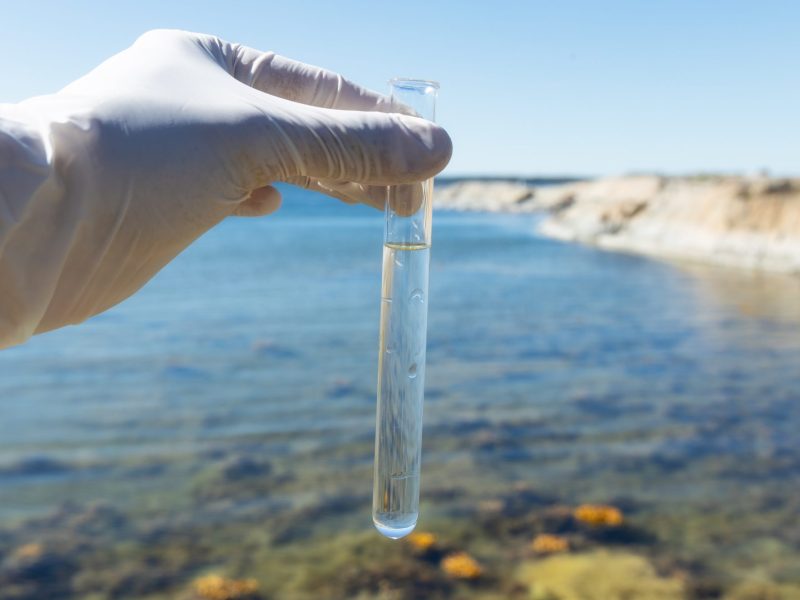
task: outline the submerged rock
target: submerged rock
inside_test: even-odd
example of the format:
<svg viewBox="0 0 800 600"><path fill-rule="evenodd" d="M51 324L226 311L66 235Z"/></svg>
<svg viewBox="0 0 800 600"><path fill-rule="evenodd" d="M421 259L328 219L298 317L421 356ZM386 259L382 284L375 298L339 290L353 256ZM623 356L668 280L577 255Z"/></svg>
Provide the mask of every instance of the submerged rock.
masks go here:
<svg viewBox="0 0 800 600"><path fill-rule="evenodd" d="M14 463L7 465L0 465L0 476L6 475L11 476L35 476L59 474L71 471L73 466L60 460L46 456L30 456L21 459Z"/></svg>
<svg viewBox="0 0 800 600"><path fill-rule="evenodd" d="M0 597L10 599L57 598L66 596L70 590L70 579L78 569L77 560L70 554L51 550L38 543L30 542L18 548L0 564Z"/></svg>
<svg viewBox="0 0 800 600"><path fill-rule="evenodd" d="M575 509L574 516L578 521L594 526L603 526L614 527L623 524L623 517L622 513L618 508L607 505L600 505L584 504Z"/></svg>
<svg viewBox="0 0 800 600"><path fill-rule="evenodd" d="M237 454L222 459L212 464L196 476L192 483L192 495L197 499L203 502L208 502L224 500L241 501L258 497L265 497L278 487L291 479L291 475L284 473L276 473L272 462L268 460L257 456L245 454Z"/></svg>
<svg viewBox="0 0 800 600"><path fill-rule="evenodd" d="M434 548L438 541L436 535L430 532L422 531L415 531L406 538L406 542L417 552L421 553L425 553Z"/></svg>
<svg viewBox="0 0 800 600"><path fill-rule="evenodd" d="M569 542L567 538L563 536L552 534L547 534L543 533L536 536L531 544L531 549L535 552L542 555L549 554L556 554L568 551L569 549Z"/></svg>
<svg viewBox="0 0 800 600"><path fill-rule="evenodd" d="M471 556L465 552L457 552L445 557L441 563L441 567L448 576L455 579L470 580L474 580L480 578L483 573L483 569L479 563Z"/></svg>
<svg viewBox="0 0 800 600"><path fill-rule="evenodd" d="M634 598L638 600L682 600L685 596L684 585L680 579L659 576L651 564L644 558L634 554L599 551L575 555L563 554L525 563L519 569L517 575L520 581L528 586L531 598L538 600L626 600Z"/></svg>
<svg viewBox="0 0 800 600"><path fill-rule="evenodd" d="M770 582L755 582L754 581L740 584L733 588L729 593L724 596L724 600L800 600L800 585L778 584Z"/></svg>
<svg viewBox="0 0 800 600"><path fill-rule="evenodd" d="M258 582L254 579L237 580L225 578L219 575L213 574L209 574L196 579L193 584L193 589L197 598L201 600L257 600L263 597L258 593L259 587Z"/></svg>
<svg viewBox="0 0 800 600"><path fill-rule="evenodd" d="M229 483L250 477L257 477L270 475L273 469L271 463L264 459L247 456L236 456L228 459L220 465L220 477Z"/></svg>

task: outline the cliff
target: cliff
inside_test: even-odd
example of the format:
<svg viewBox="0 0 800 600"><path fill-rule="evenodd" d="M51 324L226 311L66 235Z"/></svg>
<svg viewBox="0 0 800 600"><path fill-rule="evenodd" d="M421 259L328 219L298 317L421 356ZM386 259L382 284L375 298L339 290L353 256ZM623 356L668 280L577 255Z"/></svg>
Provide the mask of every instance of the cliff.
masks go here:
<svg viewBox="0 0 800 600"><path fill-rule="evenodd" d="M435 187L434 206L450 210L469 211L512 212L527 212L540 209L532 200L536 188L523 182L513 181L493 181L465 180Z"/></svg>

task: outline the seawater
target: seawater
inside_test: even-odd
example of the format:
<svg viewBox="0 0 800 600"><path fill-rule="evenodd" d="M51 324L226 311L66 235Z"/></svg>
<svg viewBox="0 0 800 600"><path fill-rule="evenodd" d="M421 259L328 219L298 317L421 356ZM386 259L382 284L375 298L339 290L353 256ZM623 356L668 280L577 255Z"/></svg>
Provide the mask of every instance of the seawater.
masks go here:
<svg viewBox="0 0 800 600"><path fill-rule="evenodd" d="M421 445L425 373L430 246L422 244L387 244L383 251L377 399L373 501L373 522L380 533L394 539L408 535L416 525L419 511Z"/></svg>
<svg viewBox="0 0 800 600"><path fill-rule="evenodd" d="M800 285L797 279L663 262L547 240L535 235L536 216L436 213L436 245L431 257L428 326L421 524L450 523L439 531L473 527L481 503L535 512L534 501L571 505L602 501L623 506L631 519L655 532L654 549L736 578L750 569L780 579L782 565L797 564L796 500L800 482ZM137 295L84 324L39 336L22 346L0 352L0 526L0 554L30 539L62 534L69 520L57 519L40 531L30 519L70 506L85 507L100 502L124 514L131 525L112 529L108 547L146 545L153 539L204 539L215 531L263 531L267 552L277 551L279 539L306 541L370 528L383 214L285 187L284 208L266 219L228 219L184 252ZM229 547L231 558L251 549Z"/></svg>

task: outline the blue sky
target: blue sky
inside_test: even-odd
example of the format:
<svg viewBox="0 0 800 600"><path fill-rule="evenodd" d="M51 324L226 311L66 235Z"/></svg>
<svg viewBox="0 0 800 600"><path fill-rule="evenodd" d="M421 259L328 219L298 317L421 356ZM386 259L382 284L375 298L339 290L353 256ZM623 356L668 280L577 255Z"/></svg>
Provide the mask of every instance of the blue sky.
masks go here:
<svg viewBox="0 0 800 600"><path fill-rule="evenodd" d="M130 2L0 0L2 19L0 101L13 101L56 90L131 43L142 31L160 26L200 31L330 68L374 89L385 90L385 81L394 75L438 79L442 84L438 116L454 137L455 153L447 174L601 174L646 171L677 173L700 171L752 172L764 168L779 174L800 174L800 2L752 1L546 1L354 1L168 2L149 0Z"/></svg>

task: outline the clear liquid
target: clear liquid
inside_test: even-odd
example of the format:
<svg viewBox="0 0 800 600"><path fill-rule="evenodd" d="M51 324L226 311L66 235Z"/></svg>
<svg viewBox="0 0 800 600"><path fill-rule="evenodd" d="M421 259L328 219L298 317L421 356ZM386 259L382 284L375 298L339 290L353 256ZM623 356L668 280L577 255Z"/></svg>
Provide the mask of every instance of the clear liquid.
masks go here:
<svg viewBox="0 0 800 600"><path fill-rule="evenodd" d="M430 246L422 244L385 244L383 254L382 302L381 306L377 409L373 501L373 521L380 534L395 539L403 537L413 530L418 519L419 505L422 418L424 390L427 324L427 298Z"/></svg>

